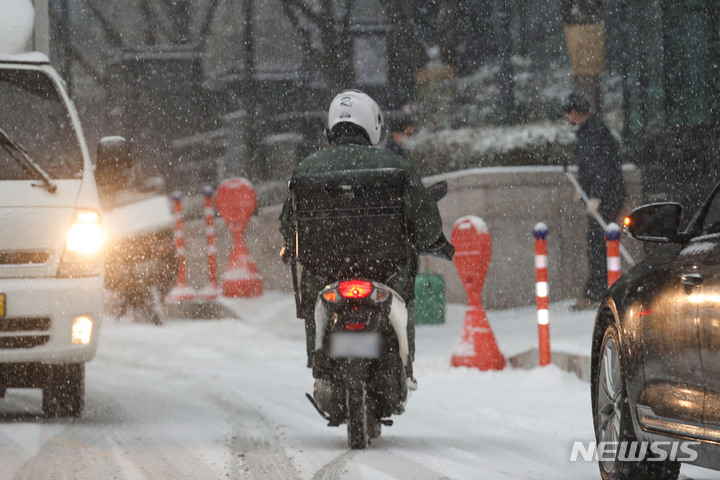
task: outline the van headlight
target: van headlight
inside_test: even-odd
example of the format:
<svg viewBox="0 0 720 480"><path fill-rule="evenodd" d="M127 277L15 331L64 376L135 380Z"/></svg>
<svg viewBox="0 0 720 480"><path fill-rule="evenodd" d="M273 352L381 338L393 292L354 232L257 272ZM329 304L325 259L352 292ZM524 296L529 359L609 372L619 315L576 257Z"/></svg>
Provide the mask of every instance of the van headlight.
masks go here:
<svg viewBox="0 0 720 480"><path fill-rule="evenodd" d="M86 345L90 342L92 335L93 321L91 317L83 315L75 318L72 327L72 345Z"/></svg>
<svg viewBox="0 0 720 480"><path fill-rule="evenodd" d="M58 276L63 277L82 277L100 275L103 266L102 249L104 242L104 236L98 212L86 209L77 209L74 214L72 223L67 233L66 238L65 250L60 265Z"/></svg>

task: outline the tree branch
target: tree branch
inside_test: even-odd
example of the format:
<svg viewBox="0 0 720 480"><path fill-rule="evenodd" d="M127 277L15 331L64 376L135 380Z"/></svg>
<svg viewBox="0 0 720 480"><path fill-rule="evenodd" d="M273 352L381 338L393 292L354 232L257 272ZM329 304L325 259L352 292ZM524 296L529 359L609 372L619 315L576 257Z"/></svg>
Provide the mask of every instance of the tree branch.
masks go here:
<svg viewBox="0 0 720 480"><path fill-rule="evenodd" d="M80 50L74 44L70 44L66 46L70 52L70 56L78 62L83 68L87 72L100 84L104 84L104 75L91 64L84 56Z"/></svg>
<svg viewBox="0 0 720 480"><path fill-rule="evenodd" d="M294 11L291 4L296 4L293 6L298 7L297 2L292 0L288 0L281 3L284 11L289 20L301 37L307 51L320 63L322 63L321 57L322 53L312 46L311 32L301 25L299 14Z"/></svg>
<svg viewBox="0 0 720 480"><path fill-rule="evenodd" d="M347 37L346 32L337 29L335 23L332 10L332 0L321 0L320 20L317 26L320 33L320 40L322 52L321 57L322 66L325 70L330 88L334 90L345 86L346 81L342 73L347 71L346 65L344 64L347 60L347 52L342 48L344 38Z"/></svg>
<svg viewBox="0 0 720 480"><path fill-rule="evenodd" d="M207 43L205 42L210 33L211 27L218 9L219 0L210 0L210 4L207 8L203 21L200 26L200 40L201 44Z"/></svg>
<svg viewBox="0 0 720 480"><path fill-rule="evenodd" d="M314 24L319 25L321 21L321 16L315 12L302 0L281 0L283 7L286 11L289 6L293 6L296 8Z"/></svg>
<svg viewBox="0 0 720 480"><path fill-rule="evenodd" d="M429 57L413 23L406 13L403 7L403 0L378 0L386 15L394 26L394 30L400 47L407 59L412 70L416 72L423 68L429 60Z"/></svg>
<svg viewBox="0 0 720 480"><path fill-rule="evenodd" d="M158 11L158 8L153 0L147 0L143 2L143 12L148 32L150 32L150 26L154 24L156 19L162 33L169 43L177 43L178 39L180 36L176 28L172 13L165 10L167 7L167 3L164 9L161 5L160 9L166 11ZM157 39L156 35L152 34L156 41L151 43L157 43ZM168 17L170 17L172 24L168 24Z"/></svg>
<svg viewBox="0 0 720 480"><path fill-rule="evenodd" d="M106 18L104 13L97 6L92 0L80 0L86 8L88 8L98 20L109 42L115 47L122 48L124 45L121 35L116 29L110 21Z"/></svg>

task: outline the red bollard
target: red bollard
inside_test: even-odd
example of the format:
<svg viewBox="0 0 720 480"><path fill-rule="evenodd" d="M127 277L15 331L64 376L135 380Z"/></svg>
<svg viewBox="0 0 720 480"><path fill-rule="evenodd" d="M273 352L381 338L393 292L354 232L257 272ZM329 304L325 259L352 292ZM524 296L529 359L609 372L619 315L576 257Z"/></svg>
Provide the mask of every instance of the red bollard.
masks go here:
<svg viewBox="0 0 720 480"><path fill-rule="evenodd" d="M249 181L243 178L231 178L221 182L216 195L217 210L232 232L234 242L223 278L222 292L225 297L250 297L262 295L262 280L245 244L244 232L257 204L255 192Z"/></svg>
<svg viewBox="0 0 720 480"><path fill-rule="evenodd" d="M539 366L545 366L551 363L550 337L549 330L549 290L548 273L547 250L547 239L548 231L547 226L543 223L538 223L535 227L533 233L535 240L535 267L536 299L538 330L539 352Z"/></svg>
<svg viewBox="0 0 720 480"><path fill-rule="evenodd" d="M165 303L176 303L195 299L195 291L186 285L187 260L184 245L184 234L182 212L181 195L178 191L172 194L174 216L175 220L174 229L174 240L176 252L178 259L178 267L176 279L176 286L165 296Z"/></svg>
<svg viewBox="0 0 720 480"><path fill-rule="evenodd" d="M217 254L216 237L214 220L215 212L213 206L213 190L210 186L206 186L203 190L204 200L205 198L204 212L206 235L206 252L208 268L208 285L199 292L198 296L206 300L215 300L220 295L221 291L219 287L217 269Z"/></svg>
<svg viewBox="0 0 720 480"><path fill-rule="evenodd" d="M620 277L621 273L620 243L621 231L619 227L616 223L611 223L607 225L605 232L607 259L607 275L608 287L612 286L616 280Z"/></svg>
<svg viewBox="0 0 720 480"><path fill-rule="evenodd" d="M455 367L465 366L477 368L481 370L502 370L506 365L505 359L499 350L482 304L482 291L492 255L491 239L484 221L475 215L457 219L452 232L451 242L456 248L454 263L467 294L468 306L461 335L454 349L450 364Z"/></svg>

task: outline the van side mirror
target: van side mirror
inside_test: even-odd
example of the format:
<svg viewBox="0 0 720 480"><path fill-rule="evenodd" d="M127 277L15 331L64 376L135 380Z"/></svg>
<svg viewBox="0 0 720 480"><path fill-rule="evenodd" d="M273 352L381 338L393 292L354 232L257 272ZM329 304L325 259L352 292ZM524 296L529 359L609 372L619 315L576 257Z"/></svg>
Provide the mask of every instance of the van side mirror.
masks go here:
<svg viewBox="0 0 720 480"><path fill-rule="evenodd" d="M125 138L118 136L103 137L98 144L95 174L97 184L100 189L107 192L116 192L124 188L129 184L132 167L132 162L128 143Z"/></svg>
<svg viewBox="0 0 720 480"><path fill-rule="evenodd" d="M660 243L667 243L674 242L678 236L678 230L682 213L682 207L679 203L671 202L661 202L642 206L635 209L625 218L624 223L627 231L631 237L644 241Z"/></svg>

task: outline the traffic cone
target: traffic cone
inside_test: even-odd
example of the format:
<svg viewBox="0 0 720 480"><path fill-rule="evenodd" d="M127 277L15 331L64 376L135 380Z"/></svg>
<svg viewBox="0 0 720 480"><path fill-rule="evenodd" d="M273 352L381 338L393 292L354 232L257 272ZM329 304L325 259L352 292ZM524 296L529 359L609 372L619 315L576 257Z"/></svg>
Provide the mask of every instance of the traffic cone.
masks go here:
<svg viewBox="0 0 720 480"><path fill-rule="evenodd" d="M451 237L451 242L456 248L454 263L468 297L468 307L460 337L455 346L450 363L455 367L473 367L482 370L502 370L507 363L499 349L482 304L482 290L489 266L492 253L491 239L485 222L477 216L462 217L455 223Z"/></svg>

